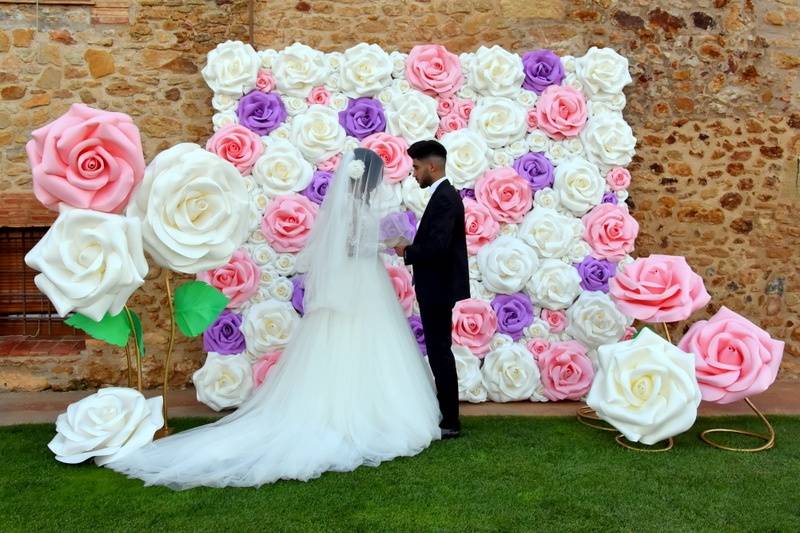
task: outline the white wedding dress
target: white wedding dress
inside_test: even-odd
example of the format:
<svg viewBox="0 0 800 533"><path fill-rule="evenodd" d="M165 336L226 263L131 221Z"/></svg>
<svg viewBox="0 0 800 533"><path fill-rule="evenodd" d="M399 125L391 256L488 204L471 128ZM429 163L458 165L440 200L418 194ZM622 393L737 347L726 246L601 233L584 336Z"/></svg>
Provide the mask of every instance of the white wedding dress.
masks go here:
<svg viewBox="0 0 800 533"><path fill-rule="evenodd" d="M310 480L327 471L351 471L362 465L375 465L399 456L414 456L440 437L439 412L432 375L418 348L377 251L377 219L368 206L369 184L381 170L371 157L361 179L352 179L339 169L326 197L310 240L298 261L309 269L306 279L306 312L285 350L261 387L238 411L216 422L159 440L105 466L151 485L164 485L178 490L199 486L258 486L281 479ZM340 166L342 170L354 159L351 153Z"/></svg>

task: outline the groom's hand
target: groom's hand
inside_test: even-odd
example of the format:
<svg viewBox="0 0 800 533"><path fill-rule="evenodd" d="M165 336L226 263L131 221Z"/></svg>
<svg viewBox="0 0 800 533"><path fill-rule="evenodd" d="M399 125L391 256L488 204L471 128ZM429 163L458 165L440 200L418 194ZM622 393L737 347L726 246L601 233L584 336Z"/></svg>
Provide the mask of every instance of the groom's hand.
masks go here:
<svg viewBox="0 0 800 533"><path fill-rule="evenodd" d="M401 245L399 246L394 247L394 250L399 257L403 258L405 254L406 246Z"/></svg>

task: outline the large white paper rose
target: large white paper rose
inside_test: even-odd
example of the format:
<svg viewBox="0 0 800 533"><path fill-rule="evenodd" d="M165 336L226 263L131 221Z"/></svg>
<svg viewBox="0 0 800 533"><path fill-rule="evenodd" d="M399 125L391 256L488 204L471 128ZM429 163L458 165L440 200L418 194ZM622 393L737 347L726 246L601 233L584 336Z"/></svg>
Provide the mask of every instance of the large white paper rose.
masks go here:
<svg viewBox="0 0 800 533"><path fill-rule="evenodd" d="M257 357L269 352L275 351L285 347L299 322L299 317L291 305L286 303L273 300L264 302L254 306L245 314L242 326L242 331L245 337L248 353ZM270 285L274 280L274 278L269 280Z"/></svg>
<svg viewBox="0 0 800 533"><path fill-rule="evenodd" d="M193 374L192 380L196 390L197 400L207 405L215 411L220 411L224 409L238 407L249 397L253 389L253 380L251 364L244 354L228 355L221 355L215 352L209 352L203 366Z"/></svg>
<svg viewBox="0 0 800 533"><path fill-rule="evenodd" d="M630 163L635 152L636 141L631 128L619 113L606 113L595 116L587 122L586 127L581 131L580 136L588 160L600 166L625 166Z"/></svg>
<svg viewBox="0 0 800 533"><path fill-rule="evenodd" d="M228 41L220 44L208 53L206 66L200 71L208 86L216 93L238 97L255 88L256 80L261 61L259 56L250 44L245 44L239 41Z"/></svg>
<svg viewBox="0 0 800 533"><path fill-rule="evenodd" d="M141 219L144 247L158 264L178 272L193 274L223 266L247 238L249 231L249 217L241 215L249 210L249 197L241 176L232 164L192 143L180 143L158 154L146 168L142 184L135 193L127 210L127 216Z"/></svg>
<svg viewBox="0 0 800 533"><path fill-rule="evenodd" d="M555 168L553 189L558 193L560 205L577 216L581 216L601 202L605 189L606 184L596 165L583 159L576 158L565 161Z"/></svg>
<svg viewBox="0 0 800 533"><path fill-rule="evenodd" d="M570 250L579 242L584 230L583 225L579 219L562 214L550 208L536 206L531 212L526 215L519 229L519 237L536 251L541 258L561 258L569 254Z"/></svg>
<svg viewBox="0 0 800 533"><path fill-rule="evenodd" d="M518 55L507 51L496 45L489 48L481 46L468 63L469 64L468 81L471 87L480 94L487 96L514 96L520 88L524 79L524 74L522 60Z"/></svg>
<svg viewBox="0 0 800 533"><path fill-rule="evenodd" d="M585 55L575 60L575 74L587 96L591 99L603 100L623 91L624 87L632 82L628 69L628 60L610 48L602 48L592 47Z"/></svg>
<svg viewBox="0 0 800 533"><path fill-rule="evenodd" d="M534 303L551 310L560 310L569 307L575 299L581 292L581 277L573 266L558 259L544 259L534 273L527 285L527 291Z"/></svg>
<svg viewBox="0 0 800 533"><path fill-rule="evenodd" d="M343 150L346 134L339 122L337 112L332 108L321 105L311 105L306 113L296 116L292 123L290 134L291 143L296 146L305 157L313 162L319 162L330 158Z"/></svg>
<svg viewBox="0 0 800 533"><path fill-rule="evenodd" d="M599 347L597 353L597 371L590 391L587 397L587 404L603 419L615 427L630 441L651 445L686 431L694 424L701 399L701 393L697 382L693 355L682 351L648 329L643 329L635 339Z"/></svg>
<svg viewBox="0 0 800 533"><path fill-rule="evenodd" d="M527 110L516 102L507 98L495 97L482 97L470 115L469 127L479 133L486 141L489 147L498 148L511 144L525 137L527 129Z"/></svg>
<svg viewBox="0 0 800 533"><path fill-rule="evenodd" d="M366 96L375 96L390 84L392 80L393 62L389 56L380 46L373 44L360 43L344 52L340 69L340 88L348 97L355 98Z"/></svg>
<svg viewBox="0 0 800 533"><path fill-rule="evenodd" d="M62 205L59 216L45 235L25 257L25 263L31 268L40 272L33 278L37 288L49 298L62 318L74 310L96 321L100 321L107 312L113 315L120 313L131 294L143 284L148 268L143 249L141 224L138 219L90 210L70 208Z"/></svg>
<svg viewBox="0 0 800 533"><path fill-rule="evenodd" d="M395 184L382 181L376 188L370 198L371 207L375 210L376 214L381 217L400 210L400 207L403 201L403 188L401 184Z"/></svg>
<svg viewBox="0 0 800 533"><path fill-rule="evenodd" d="M161 396L147 399L139 392L131 388L109 387L69 405L66 411L58 416L56 422L56 435L48 445L58 461L71 464L79 463L94 457L95 463L101 466L122 458L152 441L155 432L163 426L164 421L162 411L163 400Z"/></svg>
<svg viewBox="0 0 800 533"><path fill-rule="evenodd" d="M505 345L491 352L485 357L482 371L488 394L489 399L495 402L505 402L527 400L531 398L540 384L540 376L538 367L532 355L524 346L515 343Z"/></svg>
<svg viewBox="0 0 800 533"><path fill-rule="evenodd" d="M481 360L476 356L467 348L462 346L454 345L452 349L455 361L458 379L459 395L459 400L474 403L478 403L485 402L487 398L487 392L483 377L481 370Z"/></svg>
<svg viewBox="0 0 800 533"><path fill-rule="evenodd" d="M489 158L490 150L484 139L475 131L466 128L445 134L440 141L447 151L446 170L447 177L452 180L454 185L460 189L474 187L475 183L489 168Z"/></svg>
<svg viewBox="0 0 800 533"><path fill-rule="evenodd" d="M252 171L252 176L268 196L275 196L303 191L310 184L313 177L314 168L291 143L277 140L271 140L264 153L256 162Z"/></svg>
<svg viewBox="0 0 800 533"><path fill-rule="evenodd" d="M424 189L420 187L414 177L410 176L402 182L402 190L403 200L406 206L414 212L418 219L421 218L432 194L430 187Z"/></svg>
<svg viewBox="0 0 800 533"><path fill-rule="evenodd" d="M323 85L329 74L328 63L323 53L303 44L297 42L282 50L276 57L272 68L278 90L285 94L296 97L305 98L313 87Z"/></svg>
<svg viewBox="0 0 800 533"><path fill-rule="evenodd" d="M567 311L568 324L566 330L567 334L586 345L590 350L602 345L617 342L624 334L629 321L616 307L608 295L602 292L586 291L581 293L577 300Z"/></svg>
<svg viewBox="0 0 800 533"><path fill-rule="evenodd" d="M478 261L484 285L493 292L503 294L513 294L523 289L538 265L538 259L533 249L517 238L506 236L500 236L496 240L482 248L478 254Z"/></svg>
<svg viewBox="0 0 800 533"><path fill-rule="evenodd" d="M390 134L404 138L410 144L422 140L434 138L439 125L439 119L437 113L437 101L433 98L418 91L412 91L402 95L402 97L392 99L386 109L387 130Z"/></svg>

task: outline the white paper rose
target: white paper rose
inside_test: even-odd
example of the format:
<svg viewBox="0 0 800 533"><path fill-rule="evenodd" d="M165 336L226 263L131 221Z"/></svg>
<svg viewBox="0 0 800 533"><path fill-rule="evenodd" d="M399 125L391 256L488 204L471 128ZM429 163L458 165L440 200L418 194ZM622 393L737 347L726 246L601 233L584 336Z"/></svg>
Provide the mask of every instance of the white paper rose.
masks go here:
<svg viewBox="0 0 800 533"><path fill-rule="evenodd" d="M585 158L585 153L582 142L579 138L571 138L558 141L552 141L546 152L548 158L556 166L561 164L565 161L574 158Z"/></svg>
<svg viewBox="0 0 800 533"><path fill-rule="evenodd" d="M239 96L233 96L226 94L216 93L212 98L212 108L219 112L235 111L239 100Z"/></svg>
<svg viewBox="0 0 800 533"><path fill-rule="evenodd" d="M524 79L522 59L516 54L511 53L496 45L489 48L481 46L469 62L468 80L471 87L480 94L487 96L513 96L520 88Z"/></svg>
<svg viewBox="0 0 800 533"><path fill-rule="evenodd" d="M430 188L422 189L413 177L409 176L402 182L402 194L405 205L414 212L418 219L421 218L432 194Z"/></svg>
<svg viewBox="0 0 800 533"><path fill-rule="evenodd" d="M215 411L237 407L243 403L250 395L253 389L253 381L251 364L244 354L230 355L221 355L215 352L209 352L203 366L193 374L192 380L196 390L197 400L207 405Z"/></svg>
<svg viewBox="0 0 800 533"><path fill-rule="evenodd" d="M392 76L396 79L405 79L405 70L406 66L405 64L408 54L395 51L389 54L390 59L392 62L393 67Z"/></svg>
<svg viewBox="0 0 800 533"><path fill-rule="evenodd" d="M162 411L163 400L161 396L147 399L139 392L131 388L109 387L69 405L66 411L58 416L56 422L56 435L48 445L58 461L71 464L79 463L93 457L96 464L102 466L122 458L152 441L154 434L164 423Z"/></svg>
<svg viewBox="0 0 800 533"><path fill-rule="evenodd" d="M548 152L550 145L552 141L544 131L538 129L531 132L526 139L531 152L540 152L544 153Z"/></svg>
<svg viewBox="0 0 800 533"><path fill-rule="evenodd" d="M238 124L238 117L235 111L230 110L223 112L215 113L212 117L212 125L215 132L226 126Z"/></svg>
<svg viewBox="0 0 800 533"><path fill-rule="evenodd" d="M265 194L272 197L302 191L310 185L314 172L314 168L303 156L300 151L288 142L275 140L270 141L264 153L256 162L252 170L252 177L262 188Z"/></svg>
<svg viewBox="0 0 800 533"><path fill-rule="evenodd" d="M553 189L558 193L560 205L577 216L581 216L601 202L605 189L606 184L596 165L583 159L576 158L565 161L555 168Z"/></svg>
<svg viewBox="0 0 800 533"><path fill-rule="evenodd" d="M59 216L45 235L25 256L25 263L31 268L40 272L33 278L37 288L49 298L62 318L74 310L96 321L100 321L107 312L113 315L120 313L132 293L143 284L148 268L143 249L141 224L139 220L118 215L67 207L62 205Z"/></svg>
<svg viewBox="0 0 800 533"><path fill-rule="evenodd" d="M589 161L601 166L625 166L630 163L635 152L636 141L631 128L619 113L607 113L598 115L588 121L585 128L581 131L580 138Z"/></svg>
<svg viewBox="0 0 800 533"><path fill-rule="evenodd" d="M398 98L394 98L386 108L387 131L393 135L402 137L410 144L422 140L434 138L439 125L439 119L437 113L437 101L433 98L418 91L411 91Z"/></svg>
<svg viewBox="0 0 800 533"><path fill-rule="evenodd" d="M585 55L575 60L575 74L587 95L591 99L607 99L622 91L624 87L632 82L628 69L628 60L610 48L602 48L592 47Z"/></svg>
<svg viewBox="0 0 800 533"><path fill-rule="evenodd" d="M377 215L382 217L393 212L399 211L403 200L403 188L401 184L394 184L383 181L376 188L370 199L371 206L375 211Z"/></svg>
<svg viewBox="0 0 800 533"><path fill-rule="evenodd" d="M550 331L550 326L546 321L538 317L537 316L529 327L525 329L524 334L527 339L539 339L552 340L553 335Z"/></svg>
<svg viewBox="0 0 800 533"><path fill-rule="evenodd" d="M273 49L259 50L257 53L261 62L261 66L263 69L270 70L273 68L274 64L279 52Z"/></svg>
<svg viewBox="0 0 800 533"><path fill-rule="evenodd" d="M264 302L252 307L245 315L242 326L242 331L245 337L248 353L257 356L284 348L292 335L299 321L298 315L290 304L273 300ZM267 282L271 284L274 280L274 276Z"/></svg>
<svg viewBox="0 0 800 533"><path fill-rule="evenodd" d="M525 216L519 230L519 237L527 244L533 248L541 258L561 258L567 255L574 245L579 242L584 230L583 225L579 219L565 215L549 208L537 206Z"/></svg>
<svg viewBox="0 0 800 533"><path fill-rule="evenodd" d="M602 345L617 342L624 335L628 322L627 318L618 310L607 294L600 292L586 291L581 293L577 300L567 311L567 323L566 333L575 339L581 342L590 349L594 349Z"/></svg>
<svg viewBox="0 0 800 533"><path fill-rule="evenodd" d="M276 57L272 68L278 90L283 93L295 97L306 98L313 87L323 85L329 74L328 63L323 53L303 44L297 42L282 50Z"/></svg>
<svg viewBox="0 0 800 533"><path fill-rule="evenodd" d="M490 303L496 294L487 289L479 280L475 279L470 279L470 291L471 297L482 300Z"/></svg>
<svg viewBox="0 0 800 533"><path fill-rule="evenodd" d="M459 396L459 400L474 403L481 403L486 401L487 397L487 392L481 370L481 360L476 356L467 348L462 346L454 345L452 349L455 360L457 374L458 378Z"/></svg>
<svg viewBox="0 0 800 533"><path fill-rule="evenodd" d="M583 259L593 251L590 245L586 241L580 240L575 242L566 255L561 258L565 263L574 264L580 263Z"/></svg>
<svg viewBox="0 0 800 533"><path fill-rule="evenodd" d="M590 391L587 397L587 404L603 419L615 427L630 441L651 445L686 431L694 424L701 399L701 394L695 374L694 356L682 351L645 327L635 339L599 347L597 353L597 371Z"/></svg>
<svg viewBox="0 0 800 533"><path fill-rule="evenodd" d="M551 188L547 187L536 191L534 194L534 208L546 208L560 212L562 211L560 200L558 193Z"/></svg>
<svg viewBox="0 0 800 533"><path fill-rule="evenodd" d="M360 43L344 52L340 69L340 89L349 97L354 98L377 95L392 82L393 61L381 47L375 44Z"/></svg>
<svg viewBox="0 0 800 533"><path fill-rule="evenodd" d="M444 135L440 141L447 151L446 170L447 176L457 188L471 188L489 167L489 157L490 151L486 142L477 132L467 129L461 129Z"/></svg>
<svg viewBox="0 0 800 533"><path fill-rule="evenodd" d="M255 88L256 79L262 60L250 44L245 44L239 41L227 41L220 44L208 53L206 66L202 69L201 73L208 86L216 93L229 95L237 98Z"/></svg>
<svg viewBox="0 0 800 533"><path fill-rule="evenodd" d="M296 256L289 253L282 253L276 255L270 265L274 271L283 276L289 276L295 272Z"/></svg>
<svg viewBox="0 0 800 533"><path fill-rule="evenodd" d="M158 264L178 272L193 274L223 266L248 237L250 217L240 216L249 209L249 197L240 174L232 164L192 143L180 143L158 154L146 168L142 184L135 193L127 209L127 216L141 219L144 247Z"/></svg>
<svg viewBox="0 0 800 533"><path fill-rule="evenodd" d="M305 99L297 97L288 96L283 98L283 102L289 117L293 117L299 114L303 113L308 109L309 105Z"/></svg>
<svg viewBox="0 0 800 533"><path fill-rule="evenodd" d="M479 264L478 260L477 255L470 255L468 258L469 278L472 280L480 281L482 279L482 275Z"/></svg>
<svg viewBox="0 0 800 533"><path fill-rule="evenodd" d="M519 239L507 236L500 236L496 240L482 248L478 254L478 261L484 285L493 292L503 294L513 294L523 289L537 267L539 262L534 250Z"/></svg>
<svg viewBox="0 0 800 533"><path fill-rule="evenodd" d="M544 259L534 273L527 285L527 291L534 303L551 310L560 310L569 307L581 292L581 277L573 266L558 259Z"/></svg>
<svg viewBox="0 0 800 533"><path fill-rule="evenodd" d="M274 260L278 253L268 244L262 243L260 244L255 244L249 248L251 258L260 266L264 266L269 264Z"/></svg>
<svg viewBox="0 0 800 533"><path fill-rule="evenodd" d="M291 143L298 148L303 155L312 162L319 162L330 158L343 150L346 133L339 122L337 112L332 108L320 105L311 105L306 113L296 116L292 123L290 134Z"/></svg>
<svg viewBox="0 0 800 533"><path fill-rule="evenodd" d="M289 302L292 298L294 287L291 281L284 277L279 277L272 282L269 287L269 295L276 300L283 302Z"/></svg>
<svg viewBox="0 0 800 533"><path fill-rule="evenodd" d="M503 346L491 352L485 357L482 371L488 394L489 399L495 402L505 402L527 400L533 395L540 383L540 376L538 367L532 355L524 346L515 343Z"/></svg>
<svg viewBox="0 0 800 533"><path fill-rule="evenodd" d="M469 127L479 133L486 141L489 147L494 148L502 147L524 138L527 130L527 110L518 103L507 98L495 97L482 97L470 115Z"/></svg>

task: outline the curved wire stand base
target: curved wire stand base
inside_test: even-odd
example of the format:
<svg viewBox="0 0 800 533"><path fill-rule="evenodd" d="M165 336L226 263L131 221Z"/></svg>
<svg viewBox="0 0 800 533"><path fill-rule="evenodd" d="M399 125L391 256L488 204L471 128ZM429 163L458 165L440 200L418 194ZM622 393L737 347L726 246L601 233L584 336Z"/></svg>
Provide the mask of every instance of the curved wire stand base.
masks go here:
<svg viewBox="0 0 800 533"><path fill-rule="evenodd" d="M168 346L164 361L164 366L162 390L164 426L156 432L154 438L157 439L171 435L175 430L169 426L168 415L168 403L169 381L170 369L172 364L172 360L175 337L175 322L172 290L171 281L171 271L168 269L164 269L164 278L170 321L170 328L168 340Z"/></svg>
<svg viewBox="0 0 800 533"><path fill-rule="evenodd" d="M583 424L594 429L605 431L614 432L617 430L609 425L598 416L594 410L587 406L585 406L578 409L576 415L578 421Z"/></svg>
<svg viewBox="0 0 800 533"><path fill-rule="evenodd" d="M644 453L659 453L671 450L674 446L674 441L671 437L666 440L661 442L665 446L656 448L656 445L644 447L642 447L647 445L635 445L626 439L623 434L618 434L615 439L618 445L631 450Z"/></svg>
<svg viewBox="0 0 800 533"><path fill-rule="evenodd" d="M753 403L749 398L745 398L744 400L766 427L769 433L765 434L729 428L717 428L706 430L700 434L700 438L709 445L715 448L727 451L750 453L765 451L774 447L776 439L776 433L774 428L766 417ZM763 445L757 447L747 448L741 448L733 447L721 444L712 440L709 435L720 433L743 435L765 441Z"/></svg>

